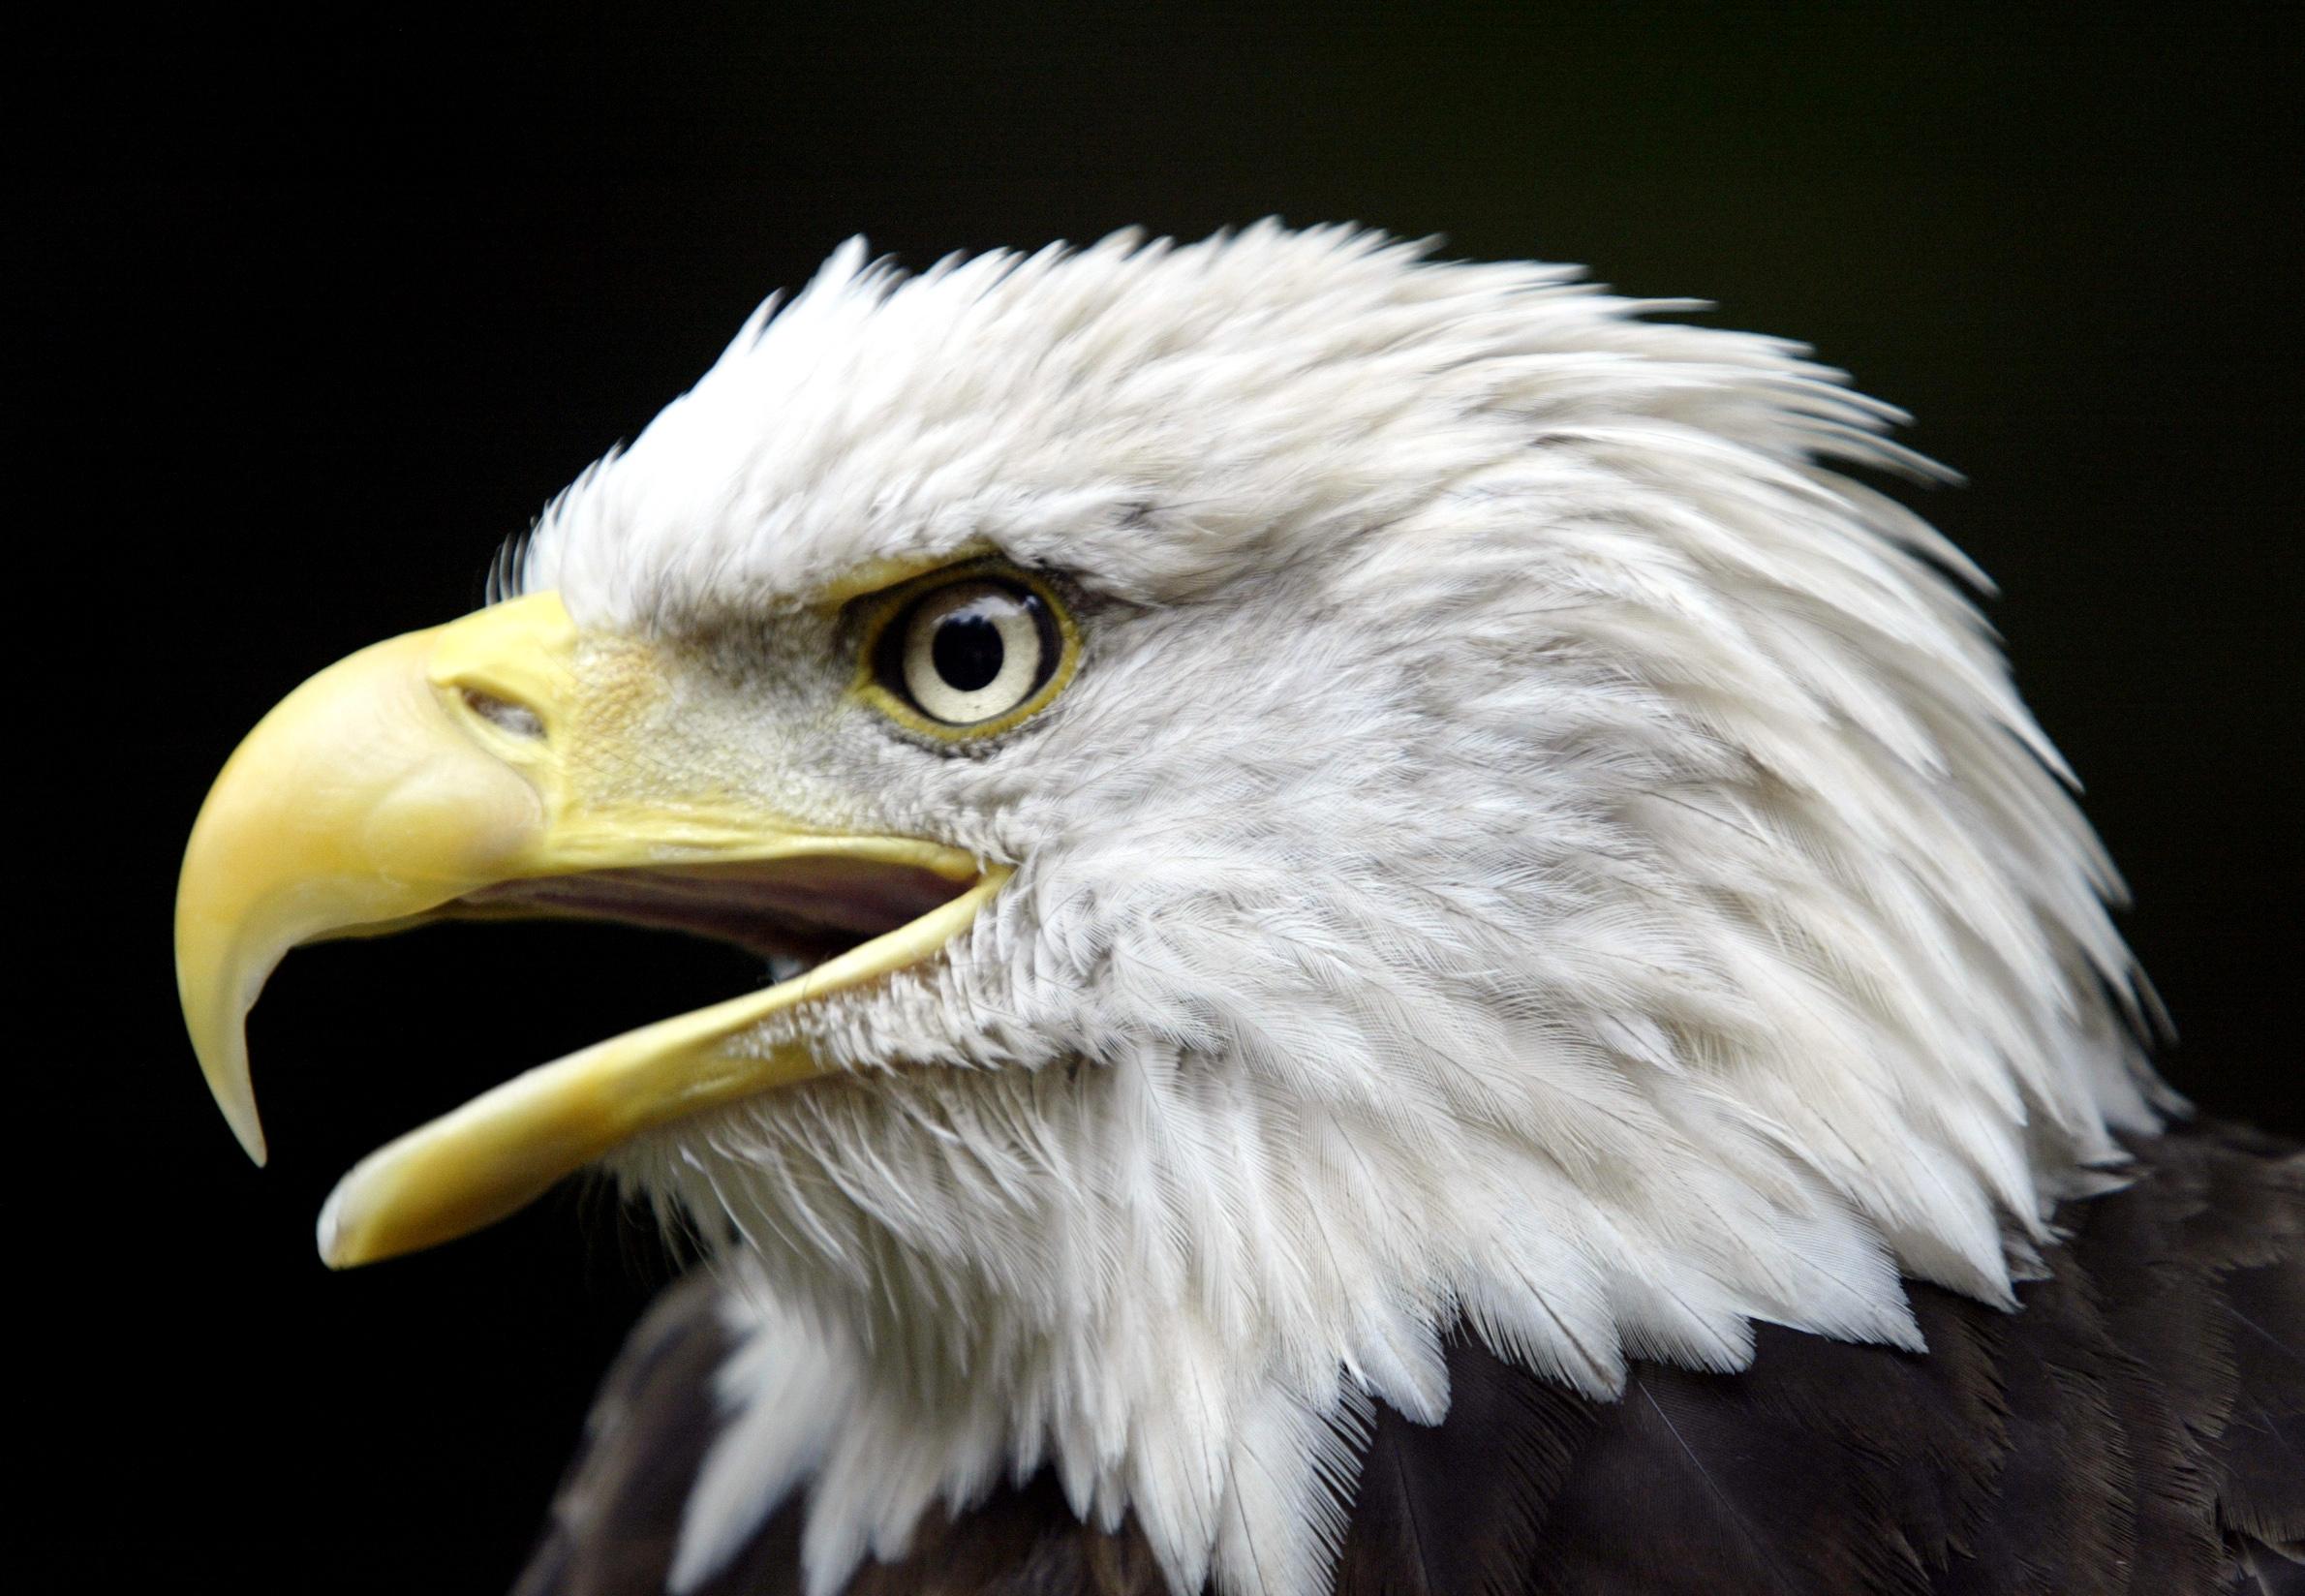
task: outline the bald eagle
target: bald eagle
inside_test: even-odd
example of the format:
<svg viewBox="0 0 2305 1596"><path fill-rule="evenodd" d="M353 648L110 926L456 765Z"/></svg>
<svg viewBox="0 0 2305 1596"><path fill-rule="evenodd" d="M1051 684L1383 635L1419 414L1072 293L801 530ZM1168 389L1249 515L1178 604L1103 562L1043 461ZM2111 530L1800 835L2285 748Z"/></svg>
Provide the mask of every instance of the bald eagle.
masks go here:
<svg viewBox="0 0 2305 1596"><path fill-rule="evenodd" d="M1927 524L1847 470L1932 471L1886 436L1896 415L1786 342L1676 322L1551 265L1452 263L1364 231L1259 227L1185 247L1123 234L1084 250L954 259L908 278L847 245L789 305L762 307L695 387L567 490L501 559L487 608L353 655L294 691L232 754L194 828L177 900L179 990L199 1059L233 1131L261 1159L243 1018L292 945L459 916L597 916L715 937L758 955L760 987L536 1066L366 1157L324 1205L319 1248L338 1268L448 1242L591 1167L702 1237L708 1258L641 1326L610 1379L522 1592L2266 1592L2305 1583L2305 1161L2270 1138L2195 1120L2147 1063L2152 1001L2106 912L2119 884L1967 594L1983 578Z"/></svg>

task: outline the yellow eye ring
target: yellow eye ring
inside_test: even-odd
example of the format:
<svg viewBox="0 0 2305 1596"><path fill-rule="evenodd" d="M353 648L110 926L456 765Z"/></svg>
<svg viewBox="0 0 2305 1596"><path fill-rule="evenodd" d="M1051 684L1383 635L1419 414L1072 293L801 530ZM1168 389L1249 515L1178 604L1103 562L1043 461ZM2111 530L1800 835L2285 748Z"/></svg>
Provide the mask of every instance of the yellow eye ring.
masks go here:
<svg viewBox="0 0 2305 1596"><path fill-rule="evenodd" d="M868 597L855 694L907 729L950 742L973 741L1004 732L1039 712L1061 691L1077 666L1081 640L1069 612L1050 583L997 557L984 557L932 570Z"/></svg>

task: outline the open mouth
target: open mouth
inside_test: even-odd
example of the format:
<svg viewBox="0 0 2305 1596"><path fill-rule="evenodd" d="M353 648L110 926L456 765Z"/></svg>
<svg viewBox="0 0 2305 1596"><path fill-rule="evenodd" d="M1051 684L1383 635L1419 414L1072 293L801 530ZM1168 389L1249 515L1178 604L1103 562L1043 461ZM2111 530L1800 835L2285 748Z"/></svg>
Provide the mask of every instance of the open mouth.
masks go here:
<svg viewBox="0 0 2305 1596"><path fill-rule="evenodd" d="M668 866L628 867L511 879L479 886L397 926L443 918L572 918L680 932L737 947L761 960L768 985L624 1032L515 1076L376 1151L350 1171L323 1208L318 1235L323 1257L336 1268L412 1251L462 1235L524 1207L560 1179L649 1129L836 1070L809 1039L766 1033L774 1016L922 964L967 928L1009 874L938 846L903 839L794 837L775 844L772 857Z"/></svg>
<svg viewBox="0 0 2305 1596"><path fill-rule="evenodd" d="M760 959L772 984L791 980L924 916L968 889L974 875L958 880L922 867L841 855L798 856L774 860L620 869L496 882L463 895L438 912L459 918L574 918L677 932L737 947Z"/></svg>
<svg viewBox="0 0 2305 1596"><path fill-rule="evenodd" d="M176 904L177 978L188 1029L212 1091L243 1146L261 1163L265 1152L246 1050L244 1020L283 955L307 941L384 934L445 918L570 917L678 931L730 944L759 958L770 984L614 1035L508 1079L363 1158L334 1190L320 1218L321 1252L338 1267L431 1246L509 1214L563 1178L651 1128L847 1067L820 1027L773 1023L781 1014L931 962L965 932L1008 876L1008 869L927 839L837 831L775 809L722 773L681 761L640 718L670 672L660 656L618 652L594 676L585 641L554 596L537 595L366 649L318 674L275 707L233 753L203 805L185 856Z"/></svg>

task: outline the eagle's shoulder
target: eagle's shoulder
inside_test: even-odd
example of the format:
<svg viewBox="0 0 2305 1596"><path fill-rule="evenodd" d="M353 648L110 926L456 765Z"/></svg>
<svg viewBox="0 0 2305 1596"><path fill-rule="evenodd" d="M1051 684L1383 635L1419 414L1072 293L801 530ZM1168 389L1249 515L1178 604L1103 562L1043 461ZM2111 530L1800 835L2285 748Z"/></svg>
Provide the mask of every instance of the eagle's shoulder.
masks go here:
<svg viewBox="0 0 2305 1596"><path fill-rule="evenodd" d="M735 1347L721 1311L719 1283L699 1270L665 1290L631 1333L594 1402L580 1448L552 1502L544 1534L514 1587L513 1596L622 1596L626 1592L661 1591L674 1555L687 1496L721 1424L713 1378ZM797 1568L797 1541L783 1549Z"/></svg>
<svg viewBox="0 0 2305 1596"><path fill-rule="evenodd" d="M545 1529L511 1596L655 1596L667 1588L688 1497L725 1418L714 1378L737 1348L719 1279L700 1270L666 1290L631 1334L594 1403L581 1447L552 1502ZM1043 1475L1023 1488L1004 1488L965 1515L925 1519L901 1563L866 1563L845 1588L850 1596L1166 1596L1150 1550L1133 1528L1108 1535L1078 1522L1052 1478ZM685 1596L797 1596L801 1589L801 1503L791 1502L771 1515L729 1562Z"/></svg>
<svg viewBox="0 0 2305 1596"><path fill-rule="evenodd" d="M2139 1142L2130 1185L2062 1211L2069 1233L2009 1314L1926 1284L1910 1288L1929 1351L1919 1354L1763 1327L1750 1369L1731 1375L1639 1364L1619 1403L1592 1403L1508 1368L1475 1343L1452 1349L1453 1409L1435 1429L1387 1415L1378 1425L1346 1541L1339 1590L1706 1593L2155 1593L2305 1589L2305 1152L2252 1132L2212 1123Z"/></svg>
<svg viewBox="0 0 2305 1596"><path fill-rule="evenodd" d="M1382 1409L1365 1449L1337 1577L1339 1593L2049 1593L2305 1591L2305 1151L2241 1127L2203 1121L2138 1143L2127 1186L2060 1211L2066 1236L2009 1314L1925 1284L1911 1289L1929 1351L1919 1354L1762 1327L1752 1366L1733 1375L1636 1363L1621 1401L1595 1402L1507 1364L1468 1335L1450 1344L1451 1408L1433 1427ZM711 1377L732 1349L710 1284L692 1277L650 1313L613 1370L519 1596L588 1596L662 1590L688 1489L720 1424ZM1109 1534L1079 1523L1046 1474L955 1518L924 1522L905 1559L860 1570L850 1595L1037 1596L1059 1592L1158 1596L1161 1577L1132 1524ZM798 1591L802 1503L777 1511L702 1596Z"/></svg>

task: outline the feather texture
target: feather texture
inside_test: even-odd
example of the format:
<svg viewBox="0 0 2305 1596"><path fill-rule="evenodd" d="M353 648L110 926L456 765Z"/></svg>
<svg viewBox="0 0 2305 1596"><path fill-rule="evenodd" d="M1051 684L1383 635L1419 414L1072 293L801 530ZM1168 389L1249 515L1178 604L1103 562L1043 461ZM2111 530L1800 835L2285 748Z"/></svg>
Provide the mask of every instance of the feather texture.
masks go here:
<svg viewBox="0 0 2305 1596"><path fill-rule="evenodd" d="M1749 1368L1725 1374L1636 1362L1619 1400L1597 1400L1507 1362L1467 1335L1448 1342L1448 1416L1429 1427L1383 1407L1359 1452L1348 1525L1325 1586L1343 1596L2202 1596L2294 1591L2305 1578L2305 1359L2295 1341L2305 1285L2305 1153L2229 1126L2206 1125L2137 1143L2135 1180L2121 1191L2071 1203L2056 1217L2070 1232L2009 1313L1924 1284L1913 1291L1926 1353L1839 1341L1764 1326ZM713 1281L681 1285L636 1334L612 1378L521 1596L584 1596L662 1589L685 1488L717 1424L710 1370L733 1349ZM1037 1596L1064 1592L1152 1596L1171 1589L1139 1524L1085 1524L1048 1474L955 1515L937 1515L889 1562L867 1565L844 1587L850 1596ZM708 1596L769 1596L801 1590L798 1501L769 1516L733 1561L696 1590Z"/></svg>

